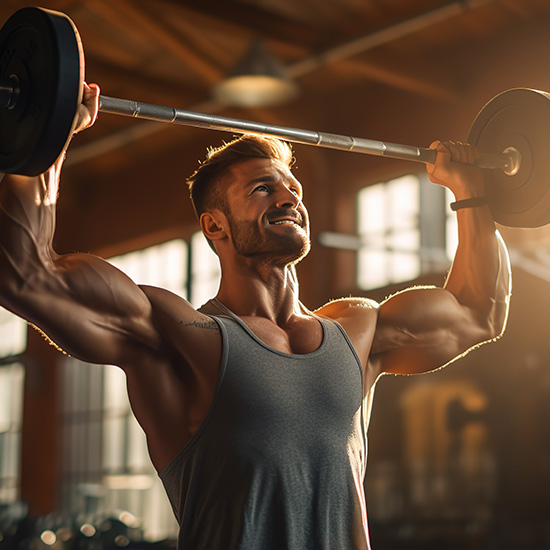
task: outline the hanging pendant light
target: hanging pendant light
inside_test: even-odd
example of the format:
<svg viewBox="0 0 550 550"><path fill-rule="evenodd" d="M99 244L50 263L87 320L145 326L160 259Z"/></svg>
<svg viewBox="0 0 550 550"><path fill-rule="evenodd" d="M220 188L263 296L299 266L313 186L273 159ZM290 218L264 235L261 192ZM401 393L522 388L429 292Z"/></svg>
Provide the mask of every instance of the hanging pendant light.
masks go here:
<svg viewBox="0 0 550 550"><path fill-rule="evenodd" d="M225 79L214 90L214 98L227 105L241 107L265 107L277 105L286 102L297 95L297 85L285 75L283 68L271 54L260 40L255 39L244 56L230 71Z"/></svg>

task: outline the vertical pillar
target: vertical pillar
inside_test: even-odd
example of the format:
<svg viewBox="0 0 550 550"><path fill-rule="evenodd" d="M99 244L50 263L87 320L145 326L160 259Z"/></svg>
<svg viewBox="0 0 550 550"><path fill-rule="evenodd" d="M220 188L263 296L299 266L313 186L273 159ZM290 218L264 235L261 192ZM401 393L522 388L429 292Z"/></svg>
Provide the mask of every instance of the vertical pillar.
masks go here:
<svg viewBox="0 0 550 550"><path fill-rule="evenodd" d="M60 410L59 395L58 366L61 353L51 346L34 329L29 329L27 350L24 355L26 368L23 414L21 478L21 500L29 505L29 514L33 517L41 516L55 511L57 506L57 493L60 450L59 411Z"/></svg>

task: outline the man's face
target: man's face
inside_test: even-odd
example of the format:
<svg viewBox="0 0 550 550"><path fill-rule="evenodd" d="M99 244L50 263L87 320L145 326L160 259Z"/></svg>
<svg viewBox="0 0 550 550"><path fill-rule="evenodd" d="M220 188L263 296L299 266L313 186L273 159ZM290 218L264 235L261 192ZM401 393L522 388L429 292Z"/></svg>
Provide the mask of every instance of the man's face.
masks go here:
<svg viewBox="0 0 550 550"><path fill-rule="evenodd" d="M270 263L285 265L299 261L308 253L310 246L308 213L302 202L302 186L285 164L277 160L257 158L241 162L231 168L227 190L227 207L226 217L229 223L230 237L237 253L248 258L261 258Z"/></svg>

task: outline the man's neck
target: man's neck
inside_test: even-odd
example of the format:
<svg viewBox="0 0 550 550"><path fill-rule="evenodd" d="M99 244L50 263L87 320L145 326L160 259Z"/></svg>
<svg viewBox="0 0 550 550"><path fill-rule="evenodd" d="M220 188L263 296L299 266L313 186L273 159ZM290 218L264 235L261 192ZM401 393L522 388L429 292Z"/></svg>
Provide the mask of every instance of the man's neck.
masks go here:
<svg viewBox="0 0 550 550"><path fill-rule="evenodd" d="M291 316L303 314L303 308L299 301L299 290L294 268L292 266L278 267L272 266L268 269L233 269L222 272L221 284L217 297L225 306L238 316L254 316L267 318L278 324L285 323Z"/></svg>

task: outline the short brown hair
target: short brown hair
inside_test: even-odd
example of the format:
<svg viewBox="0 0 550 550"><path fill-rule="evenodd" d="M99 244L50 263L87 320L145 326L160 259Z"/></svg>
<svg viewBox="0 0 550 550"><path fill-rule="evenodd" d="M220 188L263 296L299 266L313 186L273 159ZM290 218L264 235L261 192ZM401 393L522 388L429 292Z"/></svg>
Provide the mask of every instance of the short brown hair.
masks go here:
<svg viewBox="0 0 550 550"><path fill-rule="evenodd" d="M262 136L251 134L245 134L217 148L209 149L206 158L199 167L187 180L190 191L191 200L198 219L203 212L216 208L225 211L225 197L223 180L227 173L228 168L241 162L253 158L262 158L278 160L290 167L295 163L293 153L289 144L271 136Z"/></svg>

